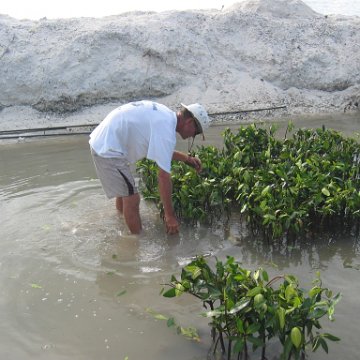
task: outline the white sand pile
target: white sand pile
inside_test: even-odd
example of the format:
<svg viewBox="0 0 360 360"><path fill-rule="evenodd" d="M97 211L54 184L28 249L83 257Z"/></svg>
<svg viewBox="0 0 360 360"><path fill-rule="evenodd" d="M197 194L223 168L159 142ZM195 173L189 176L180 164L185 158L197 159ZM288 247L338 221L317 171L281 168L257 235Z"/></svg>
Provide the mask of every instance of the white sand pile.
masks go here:
<svg viewBox="0 0 360 360"><path fill-rule="evenodd" d="M130 100L149 98L162 102L175 109L181 103L202 102L210 113L243 109L252 109L286 105L288 113L345 111L344 109L358 111L360 99L360 17L324 16L315 12L299 0L250 0L224 10L171 12L135 12L97 19L85 18L31 21L15 19L0 15L0 129L99 122L112 108Z"/></svg>

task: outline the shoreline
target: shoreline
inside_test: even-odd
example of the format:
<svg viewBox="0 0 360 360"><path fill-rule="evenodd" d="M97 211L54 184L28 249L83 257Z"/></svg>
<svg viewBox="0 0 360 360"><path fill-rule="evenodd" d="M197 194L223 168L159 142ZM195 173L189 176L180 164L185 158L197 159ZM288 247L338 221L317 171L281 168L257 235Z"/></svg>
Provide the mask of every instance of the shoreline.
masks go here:
<svg viewBox="0 0 360 360"><path fill-rule="evenodd" d="M0 110L0 132L9 131L15 131L21 129L48 128L64 126L74 127L77 126L90 126L97 125L111 111L123 103L109 103L107 104L86 107L78 111L65 113L43 112L38 111L28 106L16 106L6 107ZM275 105L264 104L255 106L254 105L244 108L234 107L212 111L212 106L205 106L214 124L241 122L245 123L259 121L278 120L289 117L323 117L337 115L349 114L358 115L360 121L360 107L356 105L343 109L328 107L322 109L310 107L291 107L279 104ZM178 109L179 105L170 105L158 99L153 100L164 104L174 111Z"/></svg>
<svg viewBox="0 0 360 360"><path fill-rule="evenodd" d="M0 141L5 140L21 140L25 138L32 138L68 135L74 135L89 134L102 120L107 114L119 105L118 103L112 103L99 106L88 107L73 113L43 113L26 106L24 107L9 107L0 111ZM284 106L262 106L264 107L242 109L219 112L209 113L209 115L212 119L212 127L238 126L254 123L272 123L295 122L302 124L307 127L312 124L317 128L327 123L327 126L336 130L339 126L344 129L351 128L348 132L349 135L353 134L353 124L359 122L360 127L360 112L358 108L340 110L331 108L321 111L311 108L288 108ZM178 110L173 106L169 106L173 111Z"/></svg>

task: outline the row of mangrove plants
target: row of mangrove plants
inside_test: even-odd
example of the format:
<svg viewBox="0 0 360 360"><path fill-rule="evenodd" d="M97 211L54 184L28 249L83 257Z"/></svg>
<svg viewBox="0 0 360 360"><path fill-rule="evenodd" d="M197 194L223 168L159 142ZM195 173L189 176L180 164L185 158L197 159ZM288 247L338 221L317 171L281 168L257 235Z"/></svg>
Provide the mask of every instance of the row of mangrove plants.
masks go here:
<svg viewBox="0 0 360 360"><path fill-rule="evenodd" d="M334 225L347 226L358 230L360 215L360 145L355 139L345 137L337 131L325 129L298 129L291 137L282 139L277 138L273 127L267 129L254 125L242 126L234 133L227 129L223 133L224 145L221 149L211 146L198 147L193 154L201 159L204 170L199 174L184 164L174 162L172 170L173 192L173 201L176 213L182 220L197 221L210 221L235 211L239 213L242 221L246 222L253 231L261 232L266 238L276 238L286 235L298 235L311 228ZM142 181L142 193L144 198L156 202L162 208L157 190L157 166L149 160L144 160L138 163L138 168Z"/></svg>
<svg viewBox="0 0 360 360"><path fill-rule="evenodd" d="M323 287L319 274L313 282L313 287L307 292L299 287L298 281L294 275L279 276L269 279L268 273L263 269L252 271L243 268L230 256L225 263L216 259L215 270L209 265L203 257L198 257L193 261L183 268L179 279L172 275L168 290L163 289L163 296L172 298L187 293L198 299L207 310L202 314L210 320L211 332L213 343L212 355L221 352L228 359L248 359L250 355L250 349L259 353L262 360L266 360L267 345L271 342L278 341L281 360L298 359L304 359L308 350L316 351L320 346L328 353L327 340L338 341L337 337L325 332L320 332L321 327L320 319L326 316L333 321L335 304L342 298L340 294L333 296L332 291ZM275 351L271 350L272 356Z"/></svg>

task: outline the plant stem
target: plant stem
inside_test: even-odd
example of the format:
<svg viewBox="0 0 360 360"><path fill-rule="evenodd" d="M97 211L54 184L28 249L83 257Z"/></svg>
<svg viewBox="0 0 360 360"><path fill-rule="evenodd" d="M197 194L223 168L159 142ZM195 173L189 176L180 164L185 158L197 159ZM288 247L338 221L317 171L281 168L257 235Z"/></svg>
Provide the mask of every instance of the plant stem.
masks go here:
<svg viewBox="0 0 360 360"><path fill-rule="evenodd" d="M218 344L218 343L220 339L220 334L219 336L215 342L213 354L215 354Z"/></svg>
<svg viewBox="0 0 360 360"><path fill-rule="evenodd" d="M222 351L222 353L225 353L226 351L225 345L222 332L220 332L219 335L220 342Z"/></svg>
<svg viewBox="0 0 360 360"><path fill-rule="evenodd" d="M231 360L231 353L232 353L231 349L232 345L232 341L230 340L229 339L228 346L228 360Z"/></svg>
<svg viewBox="0 0 360 360"><path fill-rule="evenodd" d="M266 285L266 287L269 287L270 286L276 281L284 278L284 275L281 275L277 276L270 280Z"/></svg>
<svg viewBox="0 0 360 360"><path fill-rule="evenodd" d="M266 356L265 355L266 351L266 347L265 343L266 339L265 336L265 332L263 335L263 339L264 345L262 347L262 353L261 358L262 360L266 360Z"/></svg>

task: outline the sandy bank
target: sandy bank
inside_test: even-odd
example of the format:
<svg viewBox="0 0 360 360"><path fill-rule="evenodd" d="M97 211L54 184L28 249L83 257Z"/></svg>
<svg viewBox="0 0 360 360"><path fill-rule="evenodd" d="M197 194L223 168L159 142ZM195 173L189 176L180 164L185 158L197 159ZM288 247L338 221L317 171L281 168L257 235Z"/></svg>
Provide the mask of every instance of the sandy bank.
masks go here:
<svg viewBox="0 0 360 360"><path fill-rule="evenodd" d="M31 21L15 19L0 15L0 130L23 127L50 126L54 124L76 124L97 123L113 108L126 101L143 98L154 99L176 109L180 103L202 102L211 113L228 111L286 106L286 111L282 109L263 115L276 116L287 114L359 111L360 93L360 17L324 16L315 12L299 0L250 0L222 11L214 10L209 11L135 12L97 19L85 18Z"/></svg>

